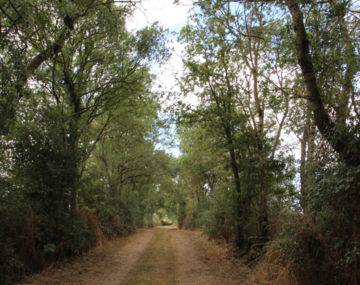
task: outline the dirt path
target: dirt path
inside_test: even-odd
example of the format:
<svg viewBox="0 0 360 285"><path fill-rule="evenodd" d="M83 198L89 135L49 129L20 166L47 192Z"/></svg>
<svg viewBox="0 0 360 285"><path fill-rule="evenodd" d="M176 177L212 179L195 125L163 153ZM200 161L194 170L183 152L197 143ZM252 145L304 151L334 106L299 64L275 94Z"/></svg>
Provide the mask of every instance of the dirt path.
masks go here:
<svg viewBox="0 0 360 285"><path fill-rule="evenodd" d="M198 232L182 231L172 227L161 227L153 229L140 230L135 234L123 239L111 242L101 248L96 249L86 256L69 263L56 267L50 268L39 274L31 277L20 284L45 285L102 285L118 285L155 284L164 285L181 284L188 285L207 284L212 285L241 284L247 274L244 268L226 255L225 249L210 242Z"/></svg>

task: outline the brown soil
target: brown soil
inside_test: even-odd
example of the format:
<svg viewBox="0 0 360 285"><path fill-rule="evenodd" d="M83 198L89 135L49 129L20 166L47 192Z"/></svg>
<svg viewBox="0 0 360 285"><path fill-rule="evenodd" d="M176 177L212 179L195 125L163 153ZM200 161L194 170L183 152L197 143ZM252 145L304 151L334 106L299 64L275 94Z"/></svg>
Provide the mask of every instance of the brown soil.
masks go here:
<svg viewBox="0 0 360 285"><path fill-rule="evenodd" d="M179 230L170 226L139 230L135 235L109 242L104 246L90 252L87 256L80 258L75 261L66 263L49 268L43 272L28 278L19 284L46 285L102 285L115 285L157 284L161 285L182 284L186 285L197 284L211 285L246 284L248 269L235 260L231 258L225 248L207 240L199 231L189 231Z"/></svg>

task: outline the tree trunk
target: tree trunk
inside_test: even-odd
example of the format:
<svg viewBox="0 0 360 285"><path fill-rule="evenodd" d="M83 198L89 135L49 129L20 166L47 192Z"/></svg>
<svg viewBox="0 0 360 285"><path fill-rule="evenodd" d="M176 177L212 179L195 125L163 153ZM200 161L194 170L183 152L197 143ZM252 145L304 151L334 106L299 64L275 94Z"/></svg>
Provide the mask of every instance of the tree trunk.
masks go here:
<svg viewBox="0 0 360 285"><path fill-rule="evenodd" d="M224 125L224 129L228 145L228 149L230 157L230 163L233 176L234 180L234 184L236 193L236 208L235 210L237 215L236 219L235 236L235 245L238 250L244 247L244 240L243 231L241 223L241 219L243 218L243 208L242 210L243 202L241 190L241 184L235 150L234 148L232 134L230 127Z"/></svg>
<svg viewBox="0 0 360 285"><path fill-rule="evenodd" d="M260 181L259 202L259 214L258 218L259 224L259 233L261 237L265 240L269 237L269 232L268 227L269 229L268 214L268 208L267 197L269 190L268 177L265 163L266 161L266 157L264 152L264 148L261 144L261 149L259 149L259 159L260 165L259 169L260 177L259 176Z"/></svg>
<svg viewBox="0 0 360 285"><path fill-rule="evenodd" d="M257 71L258 65L258 61L257 59L258 55L255 51L255 64L255 70L253 70L253 83L255 102L258 115L257 138L259 166L258 170L260 175L259 176L260 183L259 196L259 214L258 218L259 226L259 230L260 236L266 240L269 234L268 229L268 217L267 200L267 196L269 192L267 173L266 166L266 155L264 147L264 111L263 100L265 99L260 99L259 95L258 86L258 75Z"/></svg>
<svg viewBox="0 0 360 285"><path fill-rule="evenodd" d="M68 150L72 155L68 160L67 164L68 176L68 186L70 193L70 211L71 215L75 215L77 208L77 191L78 189L80 176L79 171L79 164L81 160L79 156L79 141L80 135L81 103L80 98L70 74L70 71L64 67L64 81L67 87L69 95L70 102L72 106L73 111L69 120L69 137L67 143Z"/></svg>
<svg viewBox="0 0 360 285"><path fill-rule="evenodd" d="M345 162L348 166L360 166L360 141L351 133L347 130L342 128L338 128L331 118L324 106L321 95L321 91L317 83L317 80L309 50L309 44L303 20L303 16L298 3L296 0L285 0L292 17L296 42L296 52L299 64L301 68L308 94L308 100L310 101L313 113L315 123L321 134L329 143Z"/></svg>
<svg viewBox="0 0 360 285"><path fill-rule="evenodd" d="M305 123L303 129L303 133L301 141L301 155L300 174L300 178L301 187L300 189L301 197L300 204L305 214L308 208L307 205L307 198L308 192L314 180L314 176L311 169L314 161L315 141L315 127L311 118L311 107L309 103L310 102L306 102L306 118Z"/></svg>

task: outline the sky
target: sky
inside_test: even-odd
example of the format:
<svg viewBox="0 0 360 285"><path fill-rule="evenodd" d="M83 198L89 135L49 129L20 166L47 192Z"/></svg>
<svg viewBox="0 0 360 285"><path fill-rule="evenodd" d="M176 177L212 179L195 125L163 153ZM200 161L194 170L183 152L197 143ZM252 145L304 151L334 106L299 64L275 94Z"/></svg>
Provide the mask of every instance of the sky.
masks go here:
<svg viewBox="0 0 360 285"><path fill-rule="evenodd" d="M180 0L178 4L174 4L174 0L142 0L136 5L133 16L128 19L127 27L131 31L139 30L156 22L171 33L178 33L186 24L189 11L192 7L192 0ZM177 41L177 36L175 35L170 36L167 45L173 51L171 57L167 63L161 67L154 65L152 70L157 76L157 81L154 85L155 91L173 91L178 89L176 85L176 75L182 72L182 65L181 54L183 50L183 45ZM156 88L161 85L161 88Z"/></svg>
<svg viewBox="0 0 360 285"><path fill-rule="evenodd" d="M192 6L192 0L180 0L178 4L174 4L174 0L141 0L136 6L133 16L128 23L128 29L133 30L140 29L157 21L163 26L173 31L179 31L186 23L188 13Z"/></svg>
<svg viewBox="0 0 360 285"><path fill-rule="evenodd" d="M156 22L171 33L177 33L186 25L189 12L192 7L193 0L180 0L178 4L174 4L174 0L142 0L136 5L133 16L128 19L127 26L128 30L134 32ZM174 35L169 38L168 47L173 50L172 55L167 63L161 66L155 65L152 68L152 72L158 76L154 84L153 90L167 93L169 92L180 91L176 83L176 77L181 75L183 67L181 56L183 49L183 45L176 40L176 35ZM163 149L170 154L176 157L180 157L180 150L177 144L175 125L173 123L170 127L170 133L174 136L173 140L174 144L170 145L165 143L159 143L157 146L158 149ZM164 108L165 108L172 104L171 100L162 103ZM163 135L164 140L166 135Z"/></svg>

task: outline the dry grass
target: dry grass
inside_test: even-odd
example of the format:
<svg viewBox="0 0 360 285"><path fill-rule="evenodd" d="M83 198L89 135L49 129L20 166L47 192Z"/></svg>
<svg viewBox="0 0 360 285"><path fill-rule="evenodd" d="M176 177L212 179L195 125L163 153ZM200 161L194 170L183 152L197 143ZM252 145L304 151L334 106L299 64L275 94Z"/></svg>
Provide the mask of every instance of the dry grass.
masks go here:
<svg viewBox="0 0 360 285"><path fill-rule="evenodd" d="M215 269L222 272L223 276L231 274L233 278L242 280L241 285L296 285L296 282L290 270L290 266L279 261L283 251L276 245L279 241L271 242L268 244L266 254L251 264L246 265L242 259L237 259L233 257L233 251L231 245L219 240L211 240L200 231L196 231L194 237L194 241L201 250L202 254L208 258L215 260L215 263L222 264Z"/></svg>
<svg viewBox="0 0 360 285"><path fill-rule="evenodd" d="M269 285L296 285L296 281L291 273L289 265L279 261L282 254L282 250L275 245L279 242L274 240L267 245L266 253L254 264L250 266L251 268L246 285L254 284Z"/></svg>

